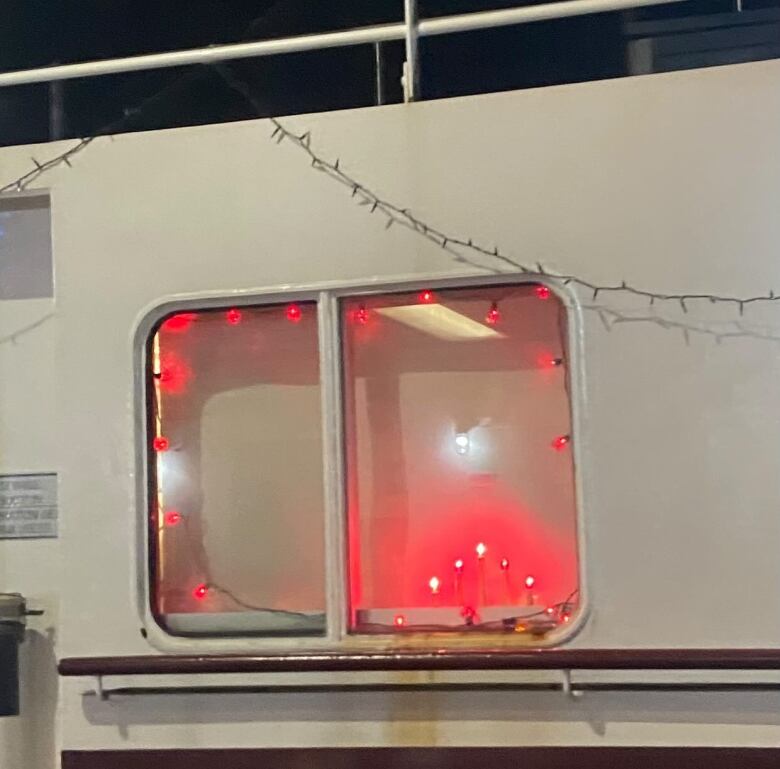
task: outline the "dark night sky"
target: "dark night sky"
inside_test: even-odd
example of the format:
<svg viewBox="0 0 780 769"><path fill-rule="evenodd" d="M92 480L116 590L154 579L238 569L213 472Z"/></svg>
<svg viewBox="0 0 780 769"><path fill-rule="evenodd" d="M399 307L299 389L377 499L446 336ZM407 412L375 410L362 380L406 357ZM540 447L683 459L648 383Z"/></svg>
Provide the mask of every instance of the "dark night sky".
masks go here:
<svg viewBox="0 0 780 769"><path fill-rule="evenodd" d="M0 28L0 71L252 39L261 39L401 20L403 0L194 0L175 2L140 0L73 0L55 3L50 0L5 0ZM627 15L611 13L422 40L423 96L431 98L615 77L625 74L625 49L621 27ZM255 114L242 98L229 91L215 72L205 66L68 81L63 86L65 136L85 136L111 124L112 130L133 130L249 118ZM231 63L232 70L251 87L266 114L289 114L374 104L374 52L370 46ZM0 90L0 145L49 139L48 87L44 85ZM421 16L433 16L518 5L518 0L420 0ZM388 101L401 101L399 80L403 43L384 44ZM721 10L730 6L725 0L697 0L679 6L633 12L631 17ZM141 113L132 110L147 99ZM147 100L165 88L159 98Z"/></svg>

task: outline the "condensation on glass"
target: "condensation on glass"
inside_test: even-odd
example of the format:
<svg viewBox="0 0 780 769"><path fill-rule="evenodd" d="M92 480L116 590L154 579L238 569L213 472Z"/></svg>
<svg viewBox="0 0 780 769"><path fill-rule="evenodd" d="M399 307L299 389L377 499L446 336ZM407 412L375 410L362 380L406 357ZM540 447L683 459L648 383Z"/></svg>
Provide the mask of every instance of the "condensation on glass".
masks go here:
<svg viewBox="0 0 780 769"><path fill-rule="evenodd" d="M568 386L567 321L565 305L542 284L500 284L482 287L428 290L351 298L342 301L350 630L356 633L497 631L534 641L569 622L578 605L577 517Z"/></svg>
<svg viewBox="0 0 780 769"><path fill-rule="evenodd" d="M148 439L152 609L160 624L171 633L184 635L249 634L272 635L323 634L325 629L324 507L319 359L316 303L306 302L177 313L163 320L147 342Z"/></svg>

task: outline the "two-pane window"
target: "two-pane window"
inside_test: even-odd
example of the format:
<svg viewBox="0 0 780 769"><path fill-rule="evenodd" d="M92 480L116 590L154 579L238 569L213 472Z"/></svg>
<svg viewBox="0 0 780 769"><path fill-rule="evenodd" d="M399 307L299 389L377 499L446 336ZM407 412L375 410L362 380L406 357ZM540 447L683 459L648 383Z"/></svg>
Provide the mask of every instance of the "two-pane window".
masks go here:
<svg viewBox="0 0 780 769"><path fill-rule="evenodd" d="M336 644L342 635L493 632L538 640L568 622L578 604L579 575L566 307L545 284L501 282L482 286L427 288L378 293L317 297L328 309L332 340L318 328L322 309L316 300L203 309L185 308L161 320L147 343L147 425L152 609L159 623L173 635L327 636ZM324 467L337 467L336 504L328 504ZM323 425L338 424L341 441L325 440ZM326 462L327 446L341 445L340 455ZM326 516L340 537L326 537ZM338 353L340 367L320 365Z"/></svg>

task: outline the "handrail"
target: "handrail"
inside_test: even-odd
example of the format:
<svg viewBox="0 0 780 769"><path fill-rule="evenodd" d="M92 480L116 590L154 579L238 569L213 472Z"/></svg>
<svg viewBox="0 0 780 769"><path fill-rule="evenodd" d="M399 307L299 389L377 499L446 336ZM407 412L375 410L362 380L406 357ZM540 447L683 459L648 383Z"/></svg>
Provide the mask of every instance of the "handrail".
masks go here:
<svg viewBox="0 0 780 769"><path fill-rule="evenodd" d="M250 42L208 46L191 49L45 67L0 73L0 87L27 84L198 64L211 64L224 61L382 42L405 39L408 25L402 22L353 29ZM535 5L425 19L416 24L417 35L423 37L474 31L545 20L682 2L686 0L562 0Z"/></svg>
<svg viewBox="0 0 780 769"><path fill-rule="evenodd" d="M308 672L415 671L512 670L780 670L780 648L762 649L739 648L723 649L648 648L644 649L572 649L462 652L458 651L355 653L307 653L276 655L158 655L79 657L61 659L58 666L60 675L69 677L78 676L258 673Z"/></svg>

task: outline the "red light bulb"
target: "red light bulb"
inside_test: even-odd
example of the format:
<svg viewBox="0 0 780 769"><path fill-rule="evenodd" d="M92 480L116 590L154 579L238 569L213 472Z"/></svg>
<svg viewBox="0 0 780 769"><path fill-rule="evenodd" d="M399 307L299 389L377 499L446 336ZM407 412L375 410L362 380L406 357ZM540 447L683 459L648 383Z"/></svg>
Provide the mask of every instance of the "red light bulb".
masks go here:
<svg viewBox="0 0 780 769"><path fill-rule="evenodd" d="M537 297L544 300L549 298L551 294L550 288L545 285L540 284L535 287L534 291Z"/></svg>
<svg viewBox="0 0 780 769"><path fill-rule="evenodd" d="M464 561L461 559L457 559L454 563L454 569L457 574L461 574L463 573L464 565Z"/></svg>
<svg viewBox="0 0 780 769"><path fill-rule="evenodd" d="M153 439L152 444L154 451L159 452L163 452L167 451L170 447L169 441L166 437L162 436L158 436Z"/></svg>
<svg viewBox="0 0 780 769"><path fill-rule="evenodd" d="M394 625L397 627L401 627L405 626L406 622L404 615L396 615L394 618Z"/></svg>
<svg viewBox="0 0 780 769"><path fill-rule="evenodd" d="M353 316L354 321L359 324L364 325L368 322L369 318L369 313L365 306L361 305L354 311Z"/></svg>
<svg viewBox="0 0 780 769"><path fill-rule="evenodd" d="M188 382L192 375L192 372L188 364L175 353L167 353L162 356L159 372L154 375L160 385L160 389L171 394L178 394L184 391Z"/></svg>
<svg viewBox="0 0 780 769"><path fill-rule="evenodd" d="M193 588L192 594L195 599L200 601L205 599L208 594L208 585L202 583Z"/></svg>
<svg viewBox="0 0 780 769"><path fill-rule="evenodd" d="M499 323L501 318L501 314L498 308L497 303L493 302L490 309L487 313L485 318L485 322L490 325L495 325Z"/></svg>
<svg viewBox="0 0 780 769"><path fill-rule="evenodd" d="M555 612L555 608L553 607L549 607L545 610L548 615L553 615Z"/></svg>
<svg viewBox="0 0 780 769"><path fill-rule="evenodd" d="M569 435L563 435L557 437L553 440L551 445L554 450L558 451L562 451L569 443L571 439Z"/></svg>
<svg viewBox="0 0 780 769"><path fill-rule="evenodd" d="M240 323L242 318L242 314L240 310L236 308L232 308L226 312L226 319L228 323L232 325L236 325Z"/></svg>
<svg viewBox="0 0 780 769"><path fill-rule="evenodd" d="M525 579L524 581L526 588L530 589L534 587L535 583L535 579L533 575L528 575Z"/></svg>
<svg viewBox="0 0 780 769"><path fill-rule="evenodd" d="M507 558L503 558L500 563L500 567L502 571L507 571L509 568L509 561Z"/></svg>
<svg viewBox="0 0 780 769"><path fill-rule="evenodd" d="M163 322L162 327L164 330L174 332L181 332L187 329L196 318L196 313L179 313L170 317Z"/></svg>
<svg viewBox="0 0 780 769"><path fill-rule="evenodd" d="M296 323L300 321L302 317L302 311L299 305L295 304L291 304L286 307L285 313L287 320L291 322Z"/></svg>
<svg viewBox="0 0 780 769"><path fill-rule="evenodd" d="M421 303L433 303L435 300L435 295L433 291L429 290L424 290L418 294L418 301Z"/></svg>
<svg viewBox="0 0 780 769"><path fill-rule="evenodd" d="M169 511L165 513L164 518L165 525L170 527L175 526L181 522L182 516L179 512L175 511Z"/></svg>
<svg viewBox="0 0 780 769"><path fill-rule="evenodd" d="M557 367L563 365L563 358L554 356L550 354L543 354L539 357L538 362L540 367L548 369Z"/></svg>

